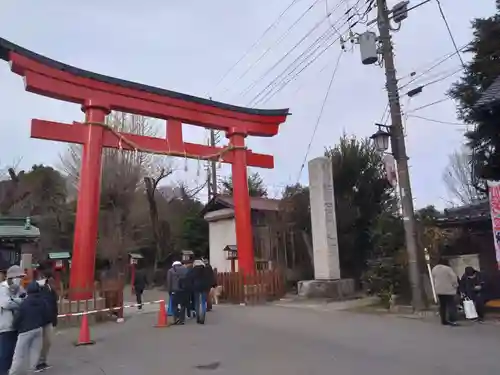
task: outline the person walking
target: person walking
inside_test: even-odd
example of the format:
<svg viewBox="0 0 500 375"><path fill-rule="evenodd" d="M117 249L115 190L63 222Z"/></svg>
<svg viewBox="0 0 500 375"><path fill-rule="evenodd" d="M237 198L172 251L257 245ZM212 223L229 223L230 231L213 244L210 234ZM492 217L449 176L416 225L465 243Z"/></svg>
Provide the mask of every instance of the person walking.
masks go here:
<svg viewBox="0 0 500 375"><path fill-rule="evenodd" d="M19 310L14 319L14 328L18 331L18 336L11 367L9 371L9 375L20 375L26 373L26 367L31 371L36 371L39 361L43 345L43 329L50 316L49 306L44 299L41 289L37 281L33 281L26 287L27 296L20 306Z"/></svg>
<svg viewBox="0 0 500 375"><path fill-rule="evenodd" d="M214 271L212 267L206 259L203 259L203 260L205 264L205 271L207 280L209 287L210 288L206 291L207 301L207 311L211 311L213 307L212 304L212 299L213 299L212 295L214 290L217 286L217 279Z"/></svg>
<svg viewBox="0 0 500 375"><path fill-rule="evenodd" d="M469 266L465 268L465 271L460 281L460 292L472 301L473 301L475 306L478 317L477 321L482 322L484 319L485 311L485 307L484 288L485 284L480 272L476 270L472 267Z"/></svg>
<svg viewBox="0 0 500 375"><path fill-rule="evenodd" d="M57 326L58 320L58 296L54 286L50 284L53 283L53 277L51 267L48 265L41 266L37 269L39 278L37 282L40 288L40 293L48 308L48 313L46 317L45 323L42 329L42 349L40 353L40 357L36 369L37 372L43 371L50 368L47 362L48 355L52 344L53 336L53 329Z"/></svg>
<svg viewBox="0 0 500 375"><path fill-rule="evenodd" d="M20 266L14 265L9 268L5 274L6 280L0 283L0 375L6 375L11 367L12 362L17 340L17 333L14 327L14 318L20 307L25 292L21 285L23 279L25 275Z"/></svg>
<svg viewBox="0 0 500 375"><path fill-rule="evenodd" d="M175 260L167 273L167 289L172 299L172 303L174 316L174 324L183 325L185 322L188 295L185 288L185 281L188 269L180 262Z"/></svg>
<svg viewBox="0 0 500 375"><path fill-rule="evenodd" d="M136 270L135 278L133 288L134 286L134 291L139 310L143 308L142 300L142 296L147 285L147 276L144 268L141 267Z"/></svg>
<svg viewBox="0 0 500 375"><path fill-rule="evenodd" d="M458 282L458 278L456 274L450 266L447 260L442 257L438 263L431 271L434 282L436 294L439 302L439 311L442 325L456 326L457 313L456 308L456 303L455 299L457 294Z"/></svg>
<svg viewBox="0 0 500 375"><path fill-rule="evenodd" d="M189 271L186 278L187 279L186 284L189 291L193 295L196 318L198 324L204 324L205 320L207 299L207 292L210 288L211 284L211 280L207 277L207 273L205 267L205 263L201 260L198 259L193 262L193 267Z"/></svg>

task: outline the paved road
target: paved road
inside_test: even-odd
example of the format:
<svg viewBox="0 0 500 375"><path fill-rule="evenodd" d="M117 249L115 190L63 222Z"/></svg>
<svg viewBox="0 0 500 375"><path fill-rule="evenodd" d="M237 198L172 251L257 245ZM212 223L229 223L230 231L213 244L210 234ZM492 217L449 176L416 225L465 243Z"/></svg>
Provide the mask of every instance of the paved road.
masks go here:
<svg viewBox="0 0 500 375"><path fill-rule="evenodd" d="M58 335L52 358L55 367L46 374L103 375L136 375L142 373L149 375L225 374L232 375L262 374L269 375L434 375L483 375L500 374L500 326L476 325L456 328L442 327L436 323L400 318L339 312L325 312L273 306L246 307L236 306L218 306L207 317L207 325L199 326L192 321L186 325L160 329L151 328L156 318L154 313L131 316L124 324L112 323L93 327L93 338L98 341L94 346L74 348L70 344L75 332L67 331ZM197 366L209 366L215 362L221 363L216 369L198 369Z"/></svg>

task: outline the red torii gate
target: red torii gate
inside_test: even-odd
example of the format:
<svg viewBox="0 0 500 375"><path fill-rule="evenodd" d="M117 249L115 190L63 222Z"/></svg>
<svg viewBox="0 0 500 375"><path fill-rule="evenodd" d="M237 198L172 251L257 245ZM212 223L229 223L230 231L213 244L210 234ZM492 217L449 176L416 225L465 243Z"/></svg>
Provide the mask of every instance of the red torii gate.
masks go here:
<svg viewBox="0 0 500 375"><path fill-rule="evenodd" d="M98 74L67 65L40 55L0 38L0 58L10 63L12 72L24 77L25 89L30 92L48 97L79 104L85 114L85 122L69 124L33 119L31 126L31 137L49 140L82 144L83 148L70 280L70 287L74 290L89 290L94 281L101 175L102 153L103 147L117 148L198 159L215 160L231 164L235 204L236 233L240 271L251 273L255 270L247 176L247 166L274 168L274 160L272 155L254 153L245 147L245 137L250 136L272 137L278 133L279 125L286 120L288 109L262 110L235 106ZM166 139L116 132L105 125L105 118L112 109L166 120ZM184 142L182 132L182 122L211 129L224 131L230 143L227 147L214 147ZM80 299L91 297L86 293L77 293L72 297Z"/></svg>

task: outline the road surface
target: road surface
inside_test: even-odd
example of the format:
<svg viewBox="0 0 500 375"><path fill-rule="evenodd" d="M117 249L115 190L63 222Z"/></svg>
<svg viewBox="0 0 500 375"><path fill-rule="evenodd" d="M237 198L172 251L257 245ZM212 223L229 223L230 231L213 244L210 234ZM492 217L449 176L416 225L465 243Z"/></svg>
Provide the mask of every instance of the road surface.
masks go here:
<svg viewBox="0 0 500 375"><path fill-rule="evenodd" d="M344 312L323 312L274 306L243 307L239 306L216 306L215 311L208 313L206 326L200 326L190 320L186 325L159 329L152 328L156 317L154 312L131 316L124 324L109 323L92 327L92 336L98 342L93 346L74 348L70 344L77 334L71 329L57 335L52 354L53 368L45 373L52 375L72 374L77 375L173 375L202 374L247 375L251 374L280 375L462 375L491 375L500 373L500 327L491 325L474 325L454 328L441 326L435 322Z"/></svg>

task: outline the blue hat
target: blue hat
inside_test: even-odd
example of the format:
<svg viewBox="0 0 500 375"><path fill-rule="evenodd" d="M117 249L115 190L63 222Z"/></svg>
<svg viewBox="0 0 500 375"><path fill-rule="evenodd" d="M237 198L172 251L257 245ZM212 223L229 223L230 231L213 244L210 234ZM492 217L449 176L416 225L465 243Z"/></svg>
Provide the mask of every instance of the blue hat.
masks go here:
<svg viewBox="0 0 500 375"><path fill-rule="evenodd" d="M29 283L26 289L26 291L28 294L32 294L40 292L40 286L37 281L33 281Z"/></svg>

